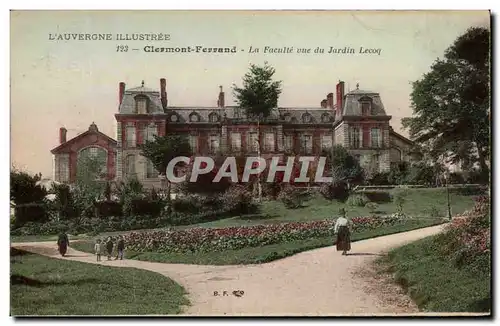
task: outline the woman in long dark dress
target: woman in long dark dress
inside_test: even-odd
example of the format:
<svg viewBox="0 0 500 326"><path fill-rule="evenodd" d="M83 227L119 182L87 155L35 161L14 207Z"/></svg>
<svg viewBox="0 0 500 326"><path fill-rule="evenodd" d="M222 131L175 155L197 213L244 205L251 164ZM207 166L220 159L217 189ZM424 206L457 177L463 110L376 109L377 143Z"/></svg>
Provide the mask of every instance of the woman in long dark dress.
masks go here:
<svg viewBox="0 0 500 326"><path fill-rule="evenodd" d="M337 236L336 243L336 247L337 251L342 251L342 255L347 255L347 252L351 250L350 228L350 223L346 216L346 212L344 208L341 208L339 212L341 216L337 220L335 224L335 233Z"/></svg>
<svg viewBox="0 0 500 326"><path fill-rule="evenodd" d="M67 249L69 245L69 241L68 237L66 233L61 233L58 238L58 243L57 241L59 251L60 253L63 257L66 255Z"/></svg>

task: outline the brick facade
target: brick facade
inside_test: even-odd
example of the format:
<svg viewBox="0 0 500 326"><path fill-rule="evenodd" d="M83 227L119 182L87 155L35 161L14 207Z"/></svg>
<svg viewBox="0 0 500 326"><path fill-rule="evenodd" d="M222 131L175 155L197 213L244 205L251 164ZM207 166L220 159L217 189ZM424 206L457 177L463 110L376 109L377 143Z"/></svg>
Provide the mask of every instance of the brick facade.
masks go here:
<svg viewBox="0 0 500 326"><path fill-rule="evenodd" d="M60 145L51 151L54 156L54 180L58 182L67 183L72 183L76 181L77 171L78 167L77 164L79 156L85 149L91 149L105 154L106 166L103 168L105 180L115 180L117 168L116 169L117 153L116 148L117 142L108 136L100 132L95 124L91 124L87 131L66 142L66 128L60 128Z"/></svg>
<svg viewBox="0 0 500 326"><path fill-rule="evenodd" d="M160 178L150 171L150 162L140 155L139 145L144 143L153 131L160 136L167 134L183 134L189 137L194 147L194 154L203 155L212 155L215 148L226 157L235 152L234 145L240 145L238 152L253 156L257 155L257 150L252 147L251 140L259 134L260 152L263 157L269 157L277 155L302 155L319 156L326 143L344 146L358 158L363 167L375 167L380 171L388 171L394 159L408 160L412 157L411 150L412 142L393 131L389 124L391 117L387 115L379 94L357 89L345 95L343 82L339 82L336 87L336 101L333 93L329 93L315 108L275 108L268 117L259 123L248 119L239 107L225 107L225 95L221 86L216 101L217 107L169 107L166 88L166 80L161 78L159 91L147 88L143 84L139 87L127 89L124 83L119 83L118 112L114 115L117 122L117 142L102 134L97 137L87 135L76 141L71 140L64 150L59 149L55 151L55 165L69 159L70 180L74 180L76 159L78 150L93 143L108 150L108 167L109 177L120 181L132 176L137 178L147 187L160 187ZM65 132L60 132L60 138L65 138Z"/></svg>

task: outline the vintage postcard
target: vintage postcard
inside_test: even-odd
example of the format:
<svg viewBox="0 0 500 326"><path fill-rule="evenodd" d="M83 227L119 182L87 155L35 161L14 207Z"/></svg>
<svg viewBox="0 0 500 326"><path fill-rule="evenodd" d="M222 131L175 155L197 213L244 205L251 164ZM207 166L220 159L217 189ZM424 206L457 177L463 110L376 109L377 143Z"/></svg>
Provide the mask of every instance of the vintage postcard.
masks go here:
<svg viewBox="0 0 500 326"><path fill-rule="evenodd" d="M491 12L487 11L15 11L10 12L11 123L10 316L487 316L491 314L490 142Z"/></svg>

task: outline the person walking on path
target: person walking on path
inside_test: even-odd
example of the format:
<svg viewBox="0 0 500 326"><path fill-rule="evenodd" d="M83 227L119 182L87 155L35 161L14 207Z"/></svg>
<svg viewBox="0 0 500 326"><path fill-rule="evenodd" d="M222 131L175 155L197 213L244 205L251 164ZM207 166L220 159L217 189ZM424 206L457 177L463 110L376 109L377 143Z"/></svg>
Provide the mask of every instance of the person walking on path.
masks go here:
<svg viewBox="0 0 500 326"><path fill-rule="evenodd" d="M64 232L59 235L57 243L59 252L63 257L66 255L67 249L69 246L69 240L68 236L66 232Z"/></svg>
<svg viewBox="0 0 500 326"><path fill-rule="evenodd" d="M115 259L116 260L118 260L118 258L121 260L123 260L123 257L125 246L124 240L122 235L120 235L117 244L117 255Z"/></svg>
<svg viewBox="0 0 500 326"><path fill-rule="evenodd" d="M106 245L108 260L111 260L112 254L113 249L114 245L111 237L108 237L108 239Z"/></svg>
<svg viewBox="0 0 500 326"><path fill-rule="evenodd" d="M101 241L102 240L98 239L95 244L95 248L94 246L96 257L97 255L97 261L101 261L102 248L101 247Z"/></svg>
<svg viewBox="0 0 500 326"><path fill-rule="evenodd" d="M339 212L341 216L337 220L335 224L334 231L337 236L336 243L336 247L337 251L342 251L342 255L347 255L347 252L351 250L350 227L350 223L346 216L346 212L344 208L341 208Z"/></svg>

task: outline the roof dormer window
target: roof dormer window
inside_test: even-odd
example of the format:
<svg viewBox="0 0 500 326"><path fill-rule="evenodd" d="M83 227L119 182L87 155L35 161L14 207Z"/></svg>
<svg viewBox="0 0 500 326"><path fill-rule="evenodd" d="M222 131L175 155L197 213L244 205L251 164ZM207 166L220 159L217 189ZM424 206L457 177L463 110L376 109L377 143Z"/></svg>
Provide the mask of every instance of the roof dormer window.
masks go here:
<svg viewBox="0 0 500 326"><path fill-rule="evenodd" d="M194 112L190 115L190 121L193 122L199 122L200 119L198 114Z"/></svg>
<svg viewBox="0 0 500 326"><path fill-rule="evenodd" d="M322 121L323 123L327 123L330 122L330 115L327 113L326 113L322 115Z"/></svg>
<svg viewBox="0 0 500 326"><path fill-rule="evenodd" d="M209 121L213 123L215 123L219 121L219 117L217 113L213 112L209 115Z"/></svg>
<svg viewBox="0 0 500 326"><path fill-rule="evenodd" d="M311 123L312 121L312 117L309 113L305 113L302 118L304 123Z"/></svg>
<svg viewBox="0 0 500 326"><path fill-rule="evenodd" d="M144 96L138 96L135 98L136 108L136 113L141 114L148 114L148 98Z"/></svg>
<svg viewBox="0 0 500 326"><path fill-rule="evenodd" d="M371 103L369 102L363 102L361 103L362 115L365 116L370 115L371 111Z"/></svg>
<svg viewBox="0 0 500 326"><path fill-rule="evenodd" d="M361 109L361 113L363 117L364 116L373 115L372 104L372 100L371 98L367 96L363 96L359 101Z"/></svg>

